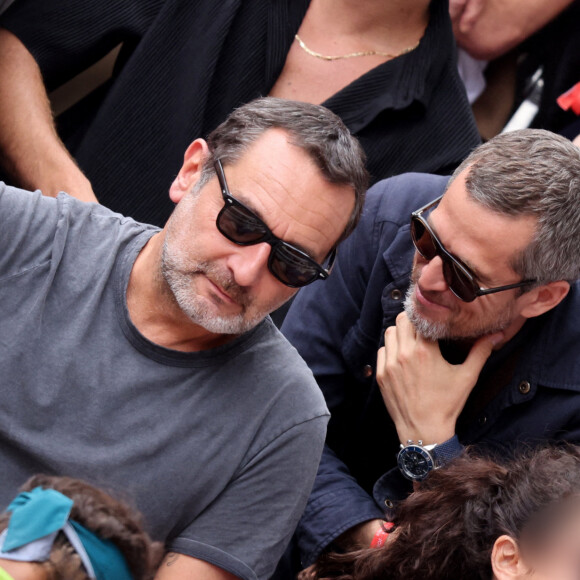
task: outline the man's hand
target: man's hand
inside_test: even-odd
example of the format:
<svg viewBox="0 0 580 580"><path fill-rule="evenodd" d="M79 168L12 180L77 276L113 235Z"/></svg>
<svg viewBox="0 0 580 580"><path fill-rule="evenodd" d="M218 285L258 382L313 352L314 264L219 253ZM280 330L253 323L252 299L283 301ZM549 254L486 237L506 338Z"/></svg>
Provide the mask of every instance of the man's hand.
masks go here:
<svg viewBox="0 0 580 580"><path fill-rule="evenodd" d="M417 334L406 314L402 313L397 317L396 326L390 327L385 331L385 346L378 351L377 366L377 379L385 405L394 422L401 442L422 440L426 444L442 443L454 436L456 420L477 380L482 367L490 355L494 346L502 340L503 335L498 333L480 338L473 346L465 362L459 365L449 364L442 356L437 342L427 340Z"/></svg>
<svg viewBox="0 0 580 580"><path fill-rule="evenodd" d="M457 44L474 57L483 60L492 60L506 53L542 28L575 0L506 0L450 0L449 11Z"/></svg>

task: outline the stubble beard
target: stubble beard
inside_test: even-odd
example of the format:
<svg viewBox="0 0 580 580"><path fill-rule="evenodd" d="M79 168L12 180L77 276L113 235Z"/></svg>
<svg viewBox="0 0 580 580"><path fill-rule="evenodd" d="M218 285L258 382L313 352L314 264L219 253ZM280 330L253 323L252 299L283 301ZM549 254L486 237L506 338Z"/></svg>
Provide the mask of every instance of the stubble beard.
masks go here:
<svg viewBox="0 0 580 580"><path fill-rule="evenodd" d="M231 274L210 261L197 260L193 257L184 255L171 241L173 230L170 224L163 245L160 270L163 285L171 301L194 323L214 334L238 335L249 331L259 324L269 314L284 304L290 297L271 300L256 308L256 297L249 294L248 290L238 285ZM220 315L215 311L219 306L219 298L211 299L197 295L195 289L195 280L204 276L208 278L231 297L240 306L240 312L236 314ZM203 184L199 182L192 189L187 200L183 200L179 203L187 207L186 211L194 212L199 201ZM189 231L190 239L195 239L196 231ZM179 211L179 207L174 211Z"/></svg>
<svg viewBox="0 0 580 580"><path fill-rule="evenodd" d="M249 315L252 299L245 290L236 284L228 274L223 272L214 264L210 262L197 262L187 261L180 255L173 251L166 237L163 248L161 263L161 274L169 290L170 296L179 309L194 323L215 334L240 334L248 331L255 327L268 313L257 312ZM215 311L219 308L219 298L212 299L197 295L195 288L195 281L205 276L223 290L237 303L241 310L236 314L221 315Z"/></svg>
<svg viewBox="0 0 580 580"><path fill-rule="evenodd" d="M215 334L240 334L254 328L264 317L256 315L245 318L251 300L246 291L237 285L227 273L220 272L216 265L208 261L199 261L180 252L178 245L170 243L174 234L171 222L163 244L160 267L161 283L168 297L190 321ZM208 304L209 299L197 295L195 289L195 281L205 275L228 294L240 307L240 313L229 315L216 314L215 309L220 305ZM179 204L184 206L186 211L191 213L196 211L203 186L199 181L192 189L187 200L182 200ZM194 239L196 232L192 231L188 234ZM179 205L176 211L184 210Z"/></svg>
<svg viewBox="0 0 580 580"><path fill-rule="evenodd" d="M462 330L453 328L453 322L436 322L428 320L421 315L417 308L413 298L416 282L412 282L406 294L404 302L404 310L414 327L416 332L427 340L435 341L442 340L453 340L474 341L483 336L502 331L510 325L513 320L513 308L510 307L500 313L498 317L492 322L476 324L471 328Z"/></svg>

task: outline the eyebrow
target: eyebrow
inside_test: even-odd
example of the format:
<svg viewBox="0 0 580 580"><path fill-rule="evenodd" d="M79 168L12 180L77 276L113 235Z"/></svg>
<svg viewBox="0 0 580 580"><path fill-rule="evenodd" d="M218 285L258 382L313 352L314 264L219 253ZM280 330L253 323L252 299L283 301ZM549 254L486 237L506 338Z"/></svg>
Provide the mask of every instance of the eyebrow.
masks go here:
<svg viewBox="0 0 580 580"><path fill-rule="evenodd" d="M481 273L480 270L467 260L460 258L448 250L443 244L436 229L429 218L431 217L429 215L426 219L439 240L442 246L445 247L446 251L450 254L460 263L464 266L473 274L477 281L486 286L491 286L493 283L493 279Z"/></svg>
<svg viewBox="0 0 580 580"><path fill-rule="evenodd" d="M230 187L229 191L231 196L244 205L262 221L273 235L280 240L289 244L306 254L312 259L316 261L315 252L310 251L299 243L292 241L286 240L277 236L273 232L265 220L261 211L255 208L251 201L242 193L237 192L234 194Z"/></svg>

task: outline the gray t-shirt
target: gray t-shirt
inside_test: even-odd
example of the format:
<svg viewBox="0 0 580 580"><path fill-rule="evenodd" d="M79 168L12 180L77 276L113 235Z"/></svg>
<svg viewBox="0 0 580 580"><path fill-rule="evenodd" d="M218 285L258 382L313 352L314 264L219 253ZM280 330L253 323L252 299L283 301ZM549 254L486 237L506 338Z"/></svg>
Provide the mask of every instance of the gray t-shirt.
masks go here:
<svg viewBox="0 0 580 580"><path fill-rule="evenodd" d="M56 200L0 184L0 505L7 505L26 478L37 472L64 474L85 479L127 499L142 511L153 537L167 541L168 549L208 561L243 578L266 578L271 574L304 508L320 458L328 415L324 400L307 366L269 320L222 347L195 353L177 352L151 343L132 325L124 297L132 265L142 247L157 229L118 215L97 204L86 204L62 194Z"/></svg>

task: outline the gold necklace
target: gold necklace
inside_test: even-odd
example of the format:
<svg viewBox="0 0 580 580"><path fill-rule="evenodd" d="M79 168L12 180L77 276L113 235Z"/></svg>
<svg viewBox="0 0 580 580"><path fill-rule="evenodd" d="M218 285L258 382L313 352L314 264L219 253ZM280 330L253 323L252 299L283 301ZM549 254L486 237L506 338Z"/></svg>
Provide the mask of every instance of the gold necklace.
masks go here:
<svg viewBox="0 0 580 580"><path fill-rule="evenodd" d="M387 57L392 59L408 53L418 47L420 41L414 45L405 49L401 52L397 54L392 54L379 51L363 51L351 53L343 55L333 56L323 55L312 50L305 44L298 34L294 35L300 47L309 55L323 60L330 61L366 56L378 55Z"/></svg>

